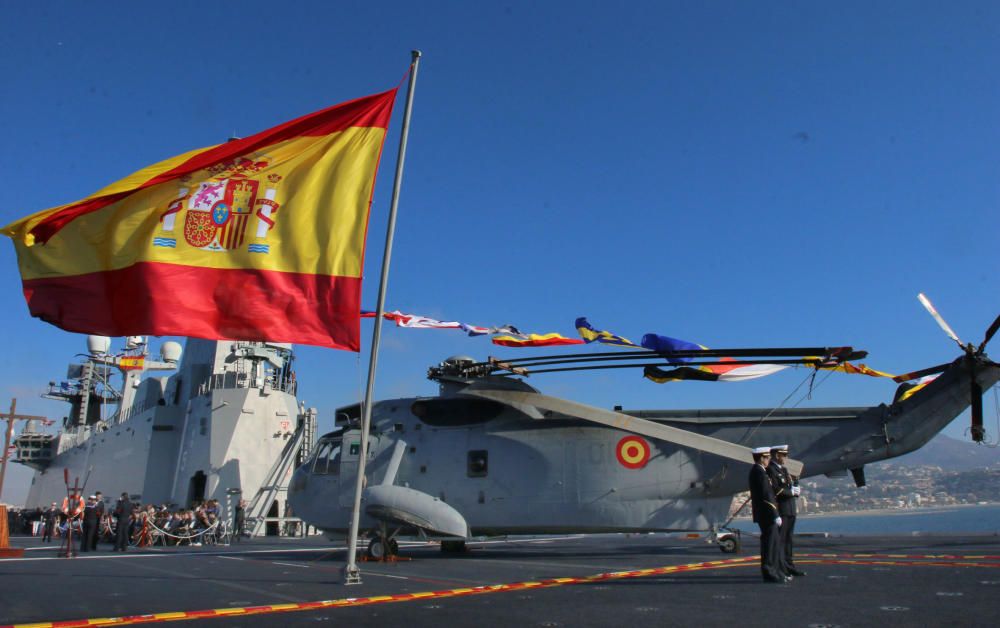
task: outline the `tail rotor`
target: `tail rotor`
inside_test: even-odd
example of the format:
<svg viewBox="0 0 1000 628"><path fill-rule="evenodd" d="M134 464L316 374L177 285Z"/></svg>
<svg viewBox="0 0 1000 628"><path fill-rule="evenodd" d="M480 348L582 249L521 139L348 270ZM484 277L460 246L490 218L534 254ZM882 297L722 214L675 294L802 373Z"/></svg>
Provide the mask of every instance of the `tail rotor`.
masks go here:
<svg viewBox="0 0 1000 628"><path fill-rule="evenodd" d="M977 350L977 354L982 354L986 346L1000 328L1000 314L998 316L986 331L983 342L980 345Z"/></svg>
<svg viewBox="0 0 1000 628"><path fill-rule="evenodd" d="M968 346L964 344L936 309L929 299L922 293L918 293L918 299L925 308L938 324L944 332L964 350L968 350Z"/></svg>
<svg viewBox="0 0 1000 628"><path fill-rule="evenodd" d="M971 422L970 431L973 442L983 442L985 438L985 430L983 426L983 410L982 397L984 392L982 386L978 382L978 368L981 364L998 365L984 357L984 351L986 346L1000 328L1000 315L996 318L986 331L982 343L977 347L971 342L967 344L963 343L930 301L923 293L919 293L918 298L921 303L947 335L958 344L971 359L970 400ZM943 371L949 365L941 365L895 378L899 382Z"/></svg>

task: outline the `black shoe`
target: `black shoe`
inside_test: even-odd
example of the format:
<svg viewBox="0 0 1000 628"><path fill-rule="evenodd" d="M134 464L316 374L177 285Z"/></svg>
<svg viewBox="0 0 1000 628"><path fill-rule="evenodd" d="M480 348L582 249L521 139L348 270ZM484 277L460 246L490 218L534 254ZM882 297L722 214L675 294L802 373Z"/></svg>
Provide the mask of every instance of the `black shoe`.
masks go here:
<svg viewBox="0 0 1000 628"><path fill-rule="evenodd" d="M802 577L806 576L806 572L801 571L796 569L791 569L790 568L789 573L790 574L797 577Z"/></svg>
<svg viewBox="0 0 1000 628"><path fill-rule="evenodd" d="M763 581L767 583L785 583L789 581L784 577L764 576Z"/></svg>

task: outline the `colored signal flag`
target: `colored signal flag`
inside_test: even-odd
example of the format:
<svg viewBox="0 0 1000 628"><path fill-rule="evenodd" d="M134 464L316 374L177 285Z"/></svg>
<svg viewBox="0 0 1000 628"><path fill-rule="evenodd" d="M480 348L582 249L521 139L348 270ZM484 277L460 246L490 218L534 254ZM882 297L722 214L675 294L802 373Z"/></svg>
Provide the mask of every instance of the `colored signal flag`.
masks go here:
<svg viewBox="0 0 1000 628"><path fill-rule="evenodd" d="M618 346L639 347L627 339L607 331L595 329L588 321L586 317L578 317L574 323L580 335L587 343L596 342Z"/></svg>
<svg viewBox="0 0 1000 628"><path fill-rule="evenodd" d="M696 367L684 366L668 370L653 366L646 366L643 373L646 378L657 383L686 380L691 381L719 381L728 382L743 381L767 376L785 369L786 365L760 364L752 364L750 365L704 365Z"/></svg>
<svg viewBox="0 0 1000 628"><path fill-rule="evenodd" d="M666 336L650 333L644 335L641 340L642 347L653 351L671 353L669 352L706 350L705 346L687 341ZM666 360L671 363L687 363L692 358L682 357L670 357Z"/></svg>
<svg viewBox="0 0 1000 628"><path fill-rule="evenodd" d="M79 201L36 213L1 229L14 240L25 298L32 315L69 331L115 336L142 335L177 335L214 339L265 340L324 346L355 351L360 349L360 297L365 238L376 173L396 94L395 89L323 109L245 138L181 154L141 170Z"/></svg>
<svg viewBox="0 0 1000 628"><path fill-rule="evenodd" d="M523 334L519 336L503 335L491 337L491 342L497 345L509 347L536 347L547 346L580 345L585 344L584 340L565 337L557 333L550 333L548 334Z"/></svg>

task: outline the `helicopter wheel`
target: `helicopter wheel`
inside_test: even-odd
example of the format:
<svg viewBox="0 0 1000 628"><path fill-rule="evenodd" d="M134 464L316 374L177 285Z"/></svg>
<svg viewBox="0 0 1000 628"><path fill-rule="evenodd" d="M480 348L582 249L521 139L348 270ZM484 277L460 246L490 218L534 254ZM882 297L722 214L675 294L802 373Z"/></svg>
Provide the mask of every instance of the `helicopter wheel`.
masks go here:
<svg viewBox="0 0 1000 628"><path fill-rule="evenodd" d="M739 552L740 548L740 544L736 536L731 534L719 536L718 543L720 551L724 553L734 554Z"/></svg>
<svg viewBox="0 0 1000 628"><path fill-rule="evenodd" d="M368 559L379 561L395 559L399 552L399 546L398 541L394 538L396 533L390 534L386 525L382 522L370 541L367 551Z"/></svg>
<svg viewBox="0 0 1000 628"><path fill-rule="evenodd" d="M367 549L367 555L369 559L377 561L385 560L387 549L391 549L391 545L388 546L382 537L378 536L372 538Z"/></svg>

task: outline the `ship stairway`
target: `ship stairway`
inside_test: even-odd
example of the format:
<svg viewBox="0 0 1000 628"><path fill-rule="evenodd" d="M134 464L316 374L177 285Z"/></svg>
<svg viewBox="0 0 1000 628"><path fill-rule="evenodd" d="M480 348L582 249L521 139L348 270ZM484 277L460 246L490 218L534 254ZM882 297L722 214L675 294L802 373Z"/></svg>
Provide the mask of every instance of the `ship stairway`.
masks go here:
<svg viewBox="0 0 1000 628"><path fill-rule="evenodd" d="M293 465L298 459L298 454L303 442L306 430L301 423L285 446L281 455L269 471L263 483L247 508L247 524L252 537L263 535L267 523L276 523L286 530L290 529L303 530L300 518L294 517L268 517L267 515L278 496L287 492L287 483L283 481L288 475Z"/></svg>

